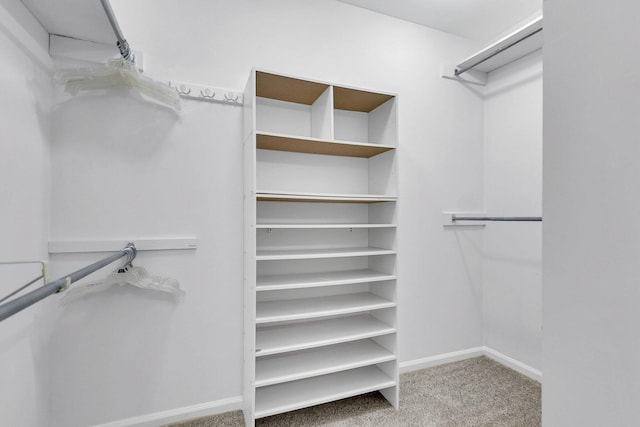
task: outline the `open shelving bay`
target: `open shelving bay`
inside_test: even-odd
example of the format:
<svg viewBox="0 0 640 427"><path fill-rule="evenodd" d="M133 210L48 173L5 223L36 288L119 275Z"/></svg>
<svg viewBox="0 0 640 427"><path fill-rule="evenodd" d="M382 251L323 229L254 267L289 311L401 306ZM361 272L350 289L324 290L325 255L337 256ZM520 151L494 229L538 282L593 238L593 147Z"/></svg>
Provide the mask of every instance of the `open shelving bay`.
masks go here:
<svg viewBox="0 0 640 427"><path fill-rule="evenodd" d="M253 69L245 92L244 123L244 284L245 338L244 412L247 426L254 426L255 419L377 390L397 409L399 401L396 333L397 323L397 140L396 95L347 87Z"/></svg>

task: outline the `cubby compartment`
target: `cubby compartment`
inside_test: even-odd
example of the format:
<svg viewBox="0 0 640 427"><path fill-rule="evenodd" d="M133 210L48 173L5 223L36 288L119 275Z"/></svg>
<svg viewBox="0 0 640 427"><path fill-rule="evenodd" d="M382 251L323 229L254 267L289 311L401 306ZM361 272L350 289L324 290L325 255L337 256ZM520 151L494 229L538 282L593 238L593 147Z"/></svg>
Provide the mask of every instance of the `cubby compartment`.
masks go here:
<svg viewBox="0 0 640 427"><path fill-rule="evenodd" d="M383 94L341 87L333 87L334 107L334 139L338 141L347 141L394 146L397 144L396 103L395 96L388 94Z"/></svg>
<svg viewBox="0 0 640 427"><path fill-rule="evenodd" d="M397 158L396 99L394 95L343 87L254 69L245 92L244 200L245 214L244 238L245 374L243 402L246 424L251 427L258 418L376 390L398 408L397 329Z"/></svg>
<svg viewBox="0 0 640 427"><path fill-rule="evenodd" d="M329 140L333 138L332 95L332 89L329 85L266 73L258 72L256 76L256 130L267 134L317 138Z"/></svg>
<svg viewBox="0 0 640 427"><path fill-rule="evenodd" d="M395 151L389 151L370 158L323 155L311 155L304 153L298 153L259 149L256 153L256 177L259 184L257 192L265 194L282 194L319 195L356 198L366 196L395 198L397 185L396 155Z"/></svg>

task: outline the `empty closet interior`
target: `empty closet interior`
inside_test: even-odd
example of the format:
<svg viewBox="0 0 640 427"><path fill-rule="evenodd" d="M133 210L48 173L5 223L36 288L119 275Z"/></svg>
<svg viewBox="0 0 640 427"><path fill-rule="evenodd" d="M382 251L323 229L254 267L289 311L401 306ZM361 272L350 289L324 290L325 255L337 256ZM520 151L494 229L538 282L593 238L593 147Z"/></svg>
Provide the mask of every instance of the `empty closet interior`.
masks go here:
<svg viewBox="0 0 640 427"><path fill-rule="evenodd" d="M557 23L568 14L553 5L550 20L540 1L472 23L462 17L480 13L470 5L456 17L456 29L417 14L402 16L370 1L192 1L60 0L66 14L42 0L11 0L0 5L1 89L5 141L0 145L0 193L5 202L0 210L0 300L0 359L7 368L0 394L0 424L16 426L68 426L160 425L231 411L242 411L247 427L270 416L377 391L394 410L402 407L401 374L483 355L540 383L551 365L550 397L578 388L579 381L559 367L576 350L566 338L566 310L581 311L561 291L574 283L558 263L569 251L559 236L572 236L573 228L557 218L582 203L581 192L571 191L582 171L565 180L561 171L577 138L562 124L564 99L579 91L552 61L556 107L543 110L543 55L561 59L565 41ZM108 275L143 266L154 285L101 287ZM53 282L48 296L8 309L3 304ZM117 253L119 257L82 279L70 273ZM545 208L543 213L543 114L546 140L557 142L545 154ZM550 399L549 423L564 416ZM96 290L67 298L64 294L76 286ZM555 285L543 307L543 282ZM553 253L550 270L542 271L545 252ZM557 144L559 130L567 133L567 145Z"/></svg>

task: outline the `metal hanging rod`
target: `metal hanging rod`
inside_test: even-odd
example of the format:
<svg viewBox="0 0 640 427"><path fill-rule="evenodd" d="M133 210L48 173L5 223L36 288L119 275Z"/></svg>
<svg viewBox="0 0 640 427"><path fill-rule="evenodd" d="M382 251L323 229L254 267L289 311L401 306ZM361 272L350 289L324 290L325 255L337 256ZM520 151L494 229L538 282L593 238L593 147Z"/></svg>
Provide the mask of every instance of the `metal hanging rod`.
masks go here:
<svg viewBox="0 0 640 427"><path fill-rule="evenodd" d="M0 305L0 321L1 321L15 314L37 302L55 293L61 292L67 289L69 285L106 266L123 257L127 256L126 264L130 264L135 257L137 252L135 245L130 242L126 247L110 256L58 279L46 284L42 287L30 292L15 299Z"/></svg>
<svg viewBox="0 0 640 427"><path fill-rule="evenodd" d="M131 62L135 62L135 57L127 41L124 36L120 27L118 23L112 8L108 0L100 0L111 26L118 41L117 45L123 58L127 61Z"/></svg>
<svg viewBox="0 0 640 427"><path fill-rule="evenodd" d="M460 216L453 214L451 218L451 222L460 221L493 221L516 222L542 222L542 217L501 217L479 216Z"/></svg>
<svg viewBox="0 0 640 427"><path fill-rule="evenodd" d="M454 74L457 77L505 51L539 33L543 30L542 17L540 17L501 40L497 42L475 55L459 64L455 67Z"/></svg>

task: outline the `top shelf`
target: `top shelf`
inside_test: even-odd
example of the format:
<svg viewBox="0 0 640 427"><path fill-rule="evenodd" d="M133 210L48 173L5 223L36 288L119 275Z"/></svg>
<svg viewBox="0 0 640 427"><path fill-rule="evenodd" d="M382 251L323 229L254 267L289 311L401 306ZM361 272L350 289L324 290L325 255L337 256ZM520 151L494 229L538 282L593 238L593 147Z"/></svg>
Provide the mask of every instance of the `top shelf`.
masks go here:
<svg viewBox="0 0 640 427"><path fill-rule="evenodd" d="M330 85L314 82L257 71L256 74L256 96L272 99L290 102L308 105L312 105L318 98Z"/></svg>
<svg viewBox="0 0 640 427"><path fill-rule="evenodd" d="M332 155L352 157L370 158L379 154L396 149L392 146L379 144L357 143L353 143L338 141L331 141L308 137L303 138L287 135L265 132L256 132L256 148L261 149L317 154Z"/></svg>
<svg viewBox="0 0 640 427"><path fill-rule="evenodd" d="M368 113L377 108L394 97L391 95L376 93L340 87L334 87L334 108L336 109Z"/></svg>
<svg viewBox="0 0 640 427"><path fill-rule="evenodd" d="M256 70L256 96L276 100L308 105L311 105L331 86L327 84L278 75ZM377 108L394 97L395 95L370 92L363 90L333 86L333 105L334 109L368 113Z"/></svg>

